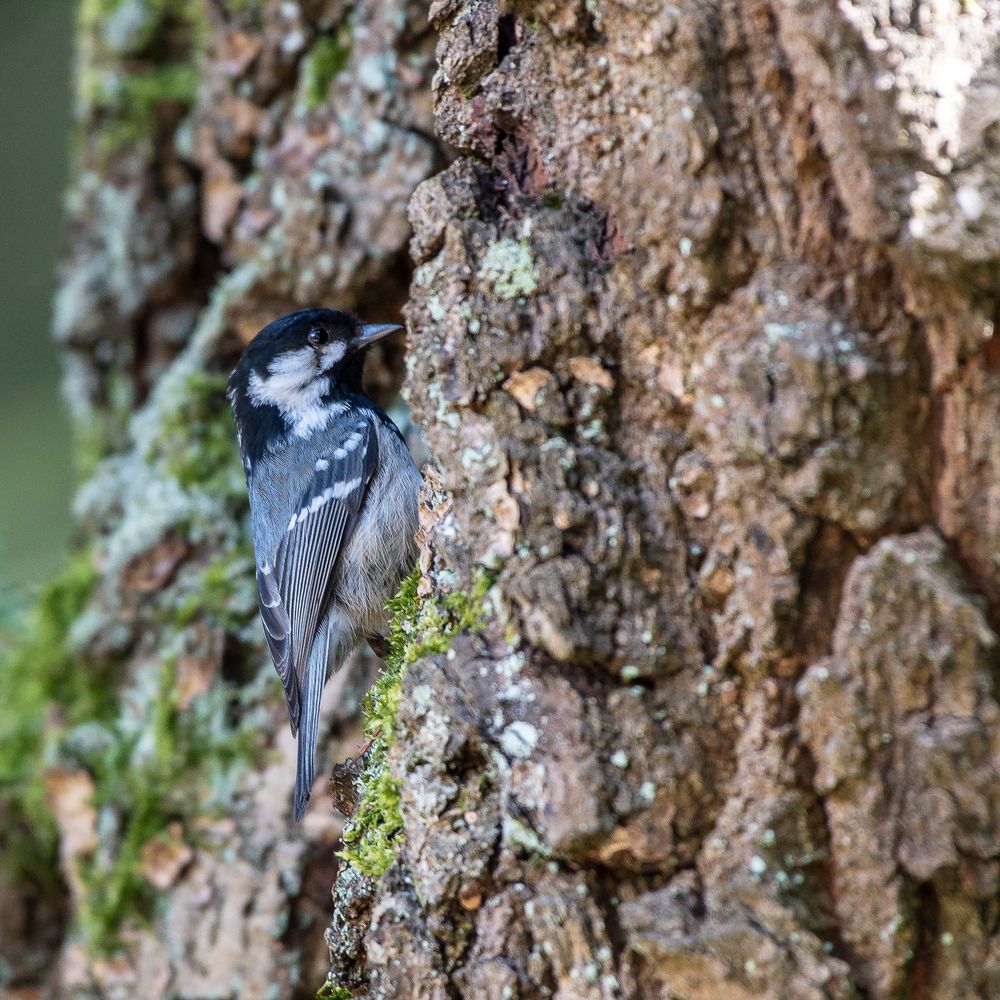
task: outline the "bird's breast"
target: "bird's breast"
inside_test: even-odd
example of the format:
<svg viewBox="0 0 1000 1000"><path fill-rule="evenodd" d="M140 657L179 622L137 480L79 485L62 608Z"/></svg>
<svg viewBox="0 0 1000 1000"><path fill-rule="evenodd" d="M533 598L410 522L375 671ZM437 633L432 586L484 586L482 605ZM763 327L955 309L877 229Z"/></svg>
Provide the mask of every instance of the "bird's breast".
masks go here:
<svg viewBox="0 0 1000 1000"><path fill-rule="evenodd" d="M417 552L415 537L418 525L418 496L421 479L408 451L395 432L379 425L379 467L369 486L357 524L341 558L334 599L345 607L370 630L378 629L384 619L384 604L397 590L416 562Z"/></svg>

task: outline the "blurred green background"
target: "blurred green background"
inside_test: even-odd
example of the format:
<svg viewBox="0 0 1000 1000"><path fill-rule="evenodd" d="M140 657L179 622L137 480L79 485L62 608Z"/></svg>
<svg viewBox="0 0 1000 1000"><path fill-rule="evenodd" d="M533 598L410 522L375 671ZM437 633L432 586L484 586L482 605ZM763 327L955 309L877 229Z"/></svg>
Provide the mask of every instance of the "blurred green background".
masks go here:
<svg viewBox="0 0 1000 1000"><path fill-rule="evenodd" d="M58 387L60 372L50 331L55 269L61 239L62 193L68 172L72 45L76 0L0 0L0 199L0 588L8 601L19 601L58 566L68 533L72 479L69 430Z"/></svg>

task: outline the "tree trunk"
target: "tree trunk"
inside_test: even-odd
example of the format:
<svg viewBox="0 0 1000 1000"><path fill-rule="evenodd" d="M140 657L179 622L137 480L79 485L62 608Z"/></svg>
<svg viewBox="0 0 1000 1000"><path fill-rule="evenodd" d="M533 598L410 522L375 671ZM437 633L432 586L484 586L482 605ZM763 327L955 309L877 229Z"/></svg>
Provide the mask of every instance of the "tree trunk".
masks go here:
<svg viewBox="0 0 1000 1000"><path fill-rule="evenodd" d="M1000 231L1000 1L946 6L877 3L438 0L323 2L85 0L81 19L80 122L70 241L57 318L86 474L78 500L82 556L92 580L64 622L52 674L115 680L117 696L59 692L41 757L70 901L53 996L310 997L329 968L321 938L334 882L328 996L424 998L958 998L1000 996L1000 712L994 691L1000 580L1000 354L994 330ZM339 802L359 798L338 863L340 824L321 795L301 828L288 823L293 747L254 614L243 492L221 386L242 342L280 312L317 303L353 308L370 320L408 319L405 396L432 455L422 502L422 579L397 602L392 665L368 705L372 752L338 778ZM328 761L345 758L361 743L357 704L375 669L369 658L330 683ZM399 386L402 359L387 352L369 365L384 400ZM42 889L21 890L23 936ZM28 793L4 806L23 827Z"/></svg>

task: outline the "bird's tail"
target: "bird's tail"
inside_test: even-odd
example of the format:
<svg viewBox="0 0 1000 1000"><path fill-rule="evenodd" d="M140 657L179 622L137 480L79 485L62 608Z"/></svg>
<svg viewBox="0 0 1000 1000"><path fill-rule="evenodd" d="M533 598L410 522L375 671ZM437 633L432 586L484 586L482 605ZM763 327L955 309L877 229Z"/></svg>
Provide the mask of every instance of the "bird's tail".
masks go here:
<svg viewBox="0 0 1000 1000"><path fill-rule="evenodd" d="M306 675L300 699L297 742L297 765L293 812L295 823L301 820L307 808L315 775L315 759L318 735L321 701L326 679L330 640L329 624L325 621L316 637L307 665Z"/></svg>
<svg viewBox="0 0 1000 1000"><path fill-rule="evenodd" d="M297 755L297 768L293 810L295 822L300 821L307 808L315 775L315 762L321 701L327 675L327 667L330 662L334 673L339 669L357 644L357 630L348 616L340 609L333 606L318 633L308 663L301 695Z"/></svg>

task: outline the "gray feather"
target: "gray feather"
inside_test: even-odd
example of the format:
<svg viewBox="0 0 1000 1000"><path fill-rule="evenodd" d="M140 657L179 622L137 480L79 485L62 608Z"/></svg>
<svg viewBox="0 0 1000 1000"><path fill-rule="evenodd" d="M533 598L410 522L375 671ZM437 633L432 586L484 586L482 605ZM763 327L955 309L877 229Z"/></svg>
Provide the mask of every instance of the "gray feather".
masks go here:
<svg viewBox="0 0 1000 1000"><path fill-rule="evenodd" d="M325 684L329 651L330 632L328 622L323 622L312 646L306 671L299 717L296 778L293 809L295 822L302 819L308 804L315 775L315 760L322 695Z"/></svg>

